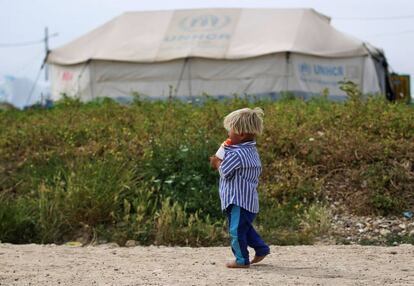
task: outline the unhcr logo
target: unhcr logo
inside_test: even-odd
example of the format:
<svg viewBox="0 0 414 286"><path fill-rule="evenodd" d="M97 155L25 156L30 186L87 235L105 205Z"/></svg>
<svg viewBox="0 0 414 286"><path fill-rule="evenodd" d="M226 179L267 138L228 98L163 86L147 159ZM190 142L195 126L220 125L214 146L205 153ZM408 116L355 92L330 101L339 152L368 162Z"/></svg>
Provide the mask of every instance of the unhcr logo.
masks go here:
<svg viewBox="0 0 414 286"><path fill-rule="evenodd" d="M226 15L221 16L217 15L203 14L205 15L191 16L185 17L177 21L178 24L175 29L164 37L164 42L168 43L201 42L205 44L218 43L222 43L230 40L231 34L224 28L230 24L231 20L230 16Z"/></svg>
<svg viewBox="0 0 414 286"><path fill-rule="evenodd" d="M328 65L315 64L311 65L307 63L300 63L298 67L301 75L304 76L309 76L313 74L315 75L322 76L328 76L333 77L344 76L344 69L342 66Z"/></svg>
<svg viewBox="0 0 414 286"><path fill-rule="evenodd" d="M310 75L312 73L312 69L311 65L310 65L306 63L302 63L300 64L299 65L299 69L301 74L304 75Z"/></svg>
<svg viewBox="0 0 414 286"><path fill-rule="evenodd" d="M186 17L180 21L179 25L181 29L186 31L193 32L201 32L214 31L222 28L226 26L230 23L231 19L229 16L207 15L201 15L195 16Z"/></svg>
<svg viewBox="0 0 414 286"><path fill-rule="evenodd" d="M216 41L224 42L230 40L231 35L228 31L222 30L224 27L228 26L231 21L230 16L224 15L225 16L211 15L200 15L198 16L190 16L184 18L178 22L178 27L181 31L177 33L172 33L165 36L164 42L174 43L175 42L204 42L204 44L209 43L218 42Z"/></svg>

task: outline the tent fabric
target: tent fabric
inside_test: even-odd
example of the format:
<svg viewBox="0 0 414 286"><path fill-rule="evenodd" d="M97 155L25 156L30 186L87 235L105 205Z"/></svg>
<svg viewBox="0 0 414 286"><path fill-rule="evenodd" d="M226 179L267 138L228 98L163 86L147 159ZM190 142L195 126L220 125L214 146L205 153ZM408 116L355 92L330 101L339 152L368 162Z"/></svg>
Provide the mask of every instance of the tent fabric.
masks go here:
<svg viewBox="0 0 414 286"><path fill-rule="evenodd" d="M34 104L39 103L43 100L47 100L50 96L49 85L45 82L39 82L35 83L31 80L27 78L20 77L16 77L9 75L0 75L0 103L6 102L11 104L16 107L22 109L26 107Z"/></svg>
<svg viewBox="0 0 414 286"><path fill-rule="evenodd" d="M85 101L104 96L117 99L130 98L133 92L154 98L161 98L171 96L192 97L207 93L214 96L238 94L265 95L277 95L284 91L290 91L303 96L315 96L327 89L331 97L343 100L346 95L339 87L339 81L350 80L359 85L364 93L385 92L387 72L386 60L382 50L337 31L330 23L330 18L311 9L219 9L186 10L139 12L129 12L120 16L62 47L52 50L46 59L51 66L52 78L52 99L57 100L64 94L76 96Z"/></svg>
<svg viewBox="0 0 414 286"><path fill-rule="evenodd" d="M297 54L291 54L287 60L287 53L267 55L255 58L229 61L198 58L180 59L159 63L133 63L106 61L92 61L87 63L70 66L52 65L52 93L57 100L61 93L80 96L81 99L86 101L102 96L116 98L125 98L136 92L144 96L163 98L170 96L177 96L192 97L206 93L212 95L250 94L277 93L281 91L293 91L305 94L320 94L324 89L328 89L331 96L345 98L345 93L339 89L338 82L345 79L351 80L360 86L364 93L376 93L381 91L374 63L370 57L361 57L330 59Z"/></svg>
<svg viewBox="0 0 414 286"><path fill-rule="evenodd" d="M187 58L195 58L237 60L252 58L278 53L289 52L326 58L340 58L365 56L373 52L363 42L336 30L330 23L330 18L319 13L312 9L204 9L161 11L131 12L125 13L81 37L59 48L52 50L47 59L48 63L60 65L73 65L80 64L93 60L145 63L152 63L170 61Z"/></svg>

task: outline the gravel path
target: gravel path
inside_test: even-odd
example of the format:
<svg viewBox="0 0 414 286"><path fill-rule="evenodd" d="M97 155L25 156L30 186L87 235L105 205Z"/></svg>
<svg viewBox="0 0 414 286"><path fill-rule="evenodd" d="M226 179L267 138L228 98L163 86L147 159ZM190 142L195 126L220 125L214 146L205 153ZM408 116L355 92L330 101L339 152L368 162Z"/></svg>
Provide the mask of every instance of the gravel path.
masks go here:
<svg viewBox="0 0 414 286"><path fill-rule="evenodd" d="M260 264L251 266L250 269L226 269L223 264L233 257L228 247L192 248L184 247L141 247L122 248L109 245L82 247L47 245L22 245L0 244L0 285L169 285L370 285L414 285L414 245L402 245L397 247L347 246L272 246L270 255Z"/></svg>

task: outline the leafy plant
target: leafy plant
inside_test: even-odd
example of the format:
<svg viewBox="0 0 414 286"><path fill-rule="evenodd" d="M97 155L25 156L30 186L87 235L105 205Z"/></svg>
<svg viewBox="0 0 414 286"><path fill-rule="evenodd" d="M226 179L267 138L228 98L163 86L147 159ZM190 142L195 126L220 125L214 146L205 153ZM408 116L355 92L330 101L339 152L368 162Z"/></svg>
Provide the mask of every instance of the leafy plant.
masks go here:
<svg viewBox="0 0 414 286"><path fill-rule="evenodd" d="M131 105L121 105L109 99L102 99L86 103L67 97L48 110L37 109L24 111L8 110L0 112L0 236L0 240L17 243L30 242L58 242L85 237L89 240L103 239L116 241L122 244L133 238L143 244L216 245L228 242L225 219L220 209L218 190L218 174L209 167L208 160L227 136L221 122L225 115L238 108L260 106L265 110L265 132L257 141L263 168L259 189L261 209L255 225L269 243L287 244L310 243L328 231L329 212L325 200L339 200L351 212L364 215L395 214L414 207L414 168L414 109L409 105L387 103L383 98L362 95L357 86L346 81L342 87L349 97L345 103L330 102L325 96L305 101L288 94L278 102L247 95L236 95L219 100L205 95L190 102L171 99L167 101L146 100L138 94Z"/></svg>

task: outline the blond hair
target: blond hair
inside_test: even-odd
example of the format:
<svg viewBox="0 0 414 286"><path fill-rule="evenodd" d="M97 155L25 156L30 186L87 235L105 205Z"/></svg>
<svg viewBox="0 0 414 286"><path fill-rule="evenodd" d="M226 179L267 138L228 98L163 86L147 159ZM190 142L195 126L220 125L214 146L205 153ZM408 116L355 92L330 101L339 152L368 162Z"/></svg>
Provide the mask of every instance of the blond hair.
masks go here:
<svg viewBox="0 0 414 286"><path fill-rule="evenodd" d="M263 117L264 113L261 108L256 107L255 109L245 108L234 111L227 115L224 119L224 128L228 131L232 130L237 134L251 134L260 135L263 130Z"/></svg>

